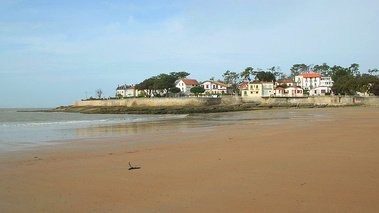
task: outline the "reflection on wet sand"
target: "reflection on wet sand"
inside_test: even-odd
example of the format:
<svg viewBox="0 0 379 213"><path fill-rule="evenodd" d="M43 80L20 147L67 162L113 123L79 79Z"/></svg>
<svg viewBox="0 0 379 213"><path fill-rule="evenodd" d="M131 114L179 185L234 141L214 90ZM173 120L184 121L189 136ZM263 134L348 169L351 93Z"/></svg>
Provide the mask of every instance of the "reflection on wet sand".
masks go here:
<svg viewBox="0 0 379 213"><path fill-rule="evenodd" d="M191 115L181 119L143 122L127 123L108 125L101 125L94 127L80 128L74 129L74 136L82 138L91 137L101 137L125 135L138 134L150 132L174 130L183 131L188 129L222 126L245 124L270 125L279 125L285 123L292 122L301 119L318 118L323 116L312 111L306 110L292 109L294 110L277 110L265 111L261 110L244 112L235 112L207 114L203 114Z"/></svg>

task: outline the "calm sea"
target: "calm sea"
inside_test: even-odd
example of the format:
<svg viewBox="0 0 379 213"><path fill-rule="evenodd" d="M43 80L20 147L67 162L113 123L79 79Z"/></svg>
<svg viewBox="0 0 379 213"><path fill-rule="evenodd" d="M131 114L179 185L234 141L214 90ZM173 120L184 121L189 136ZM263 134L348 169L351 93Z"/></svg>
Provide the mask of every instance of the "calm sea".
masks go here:
<svg viewBox="0 0 379 213"><path fill-rule="evenodd" d="M122 114L118 115L66 113L56 112L31 112L38 109L0 109L0 153L3 152L15 151L43 145L52 145L55 141L73 139L91 138L91 134L83 134L83 129L100 128L120 124L141 122L148 121L156 121L182 118L187 115L130 115ZM103 131L102 136L107 136ZM110 132L108 136L110 136L114 133ZM99 135L93 135L93 137L97 137Z"/></svg>
<svg viewBox="0 0 379 213"><path fill-rule="evenodd" d="M33 147L51 145L67 142L72 139L86 139L107 137L157 131L175 129L175 131L192 131L191 128L199 128L230 125L238 125L244 123L261 125L270 125L270 129L275 125L289 124L299 119L312 119L325 117L325 114L317 112L313 109L279 110L258 110L243 112L216 113L188 115L137 115L115 114L86 114L72 113L50 112L31 112L38 109L0 109L0 153L23 150Z"/></svg>

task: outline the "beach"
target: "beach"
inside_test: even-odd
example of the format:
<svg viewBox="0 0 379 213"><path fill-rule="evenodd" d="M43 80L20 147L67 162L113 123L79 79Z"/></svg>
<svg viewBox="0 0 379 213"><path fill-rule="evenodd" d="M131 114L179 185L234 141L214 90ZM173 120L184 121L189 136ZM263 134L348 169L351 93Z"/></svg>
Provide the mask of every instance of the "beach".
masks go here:
<svg viewBox="0 0 379 213"><path fill-rule="evenodd" d="M36 147L27 150L3 153L0 158L0 212L379 212L379 141L378 137L379 123L379 107L342 107L340 108L288 109L277 109L267 110L263 113L279 113L301 112L301 115L315 114L320 116L281 117L255 120L241 119L238 123L220 119L204 126L200 123L180 125L174 121L154 122L142 130L124 134L117 134L113 137L103 137L65 141L53 146ZM111 131L128 131L123 126L119 126ZM129 170L129 163L142 168ZM234 116L244 117L244 112L234 112ZM87 130L83 129L76 134L88 134ZM95 131L110 131L99 128Z"/></svg>

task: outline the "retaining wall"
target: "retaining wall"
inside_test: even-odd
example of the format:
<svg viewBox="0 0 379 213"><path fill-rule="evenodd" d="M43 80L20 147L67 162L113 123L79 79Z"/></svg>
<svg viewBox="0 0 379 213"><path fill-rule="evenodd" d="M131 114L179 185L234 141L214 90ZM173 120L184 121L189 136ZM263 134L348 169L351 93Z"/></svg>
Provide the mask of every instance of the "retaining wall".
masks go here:
<svg viewBox="0 0 379 213"><path fill-rule="evenodd" d="M199 106L216 105L221 103L221 98L203 98L190 97L186 98L137 98L110 100L94 100L78 101L74 102L74 106L116 106L137 107L163 107L161 106L167 107L190 106Z"/></svg>
<svg viewBox="0 0 379 213"><path fill-rule="evenodd" d="M235 105L247 103L254 104L261 106L318 106L326 105L331 106L358 105L364 105L379 106L379 97L365 97L343 96L327 96L305 97L289 97L245 98L237 96L228 96L230 97L214 98L203 97L195 98L197 97L175 98L136 98L117 100L98 100L78 101L74 102L74 106L115 106L138 107L190 107L195 106L222 105Z"/></svg>
<svg viewBox="0 0 379 213"><path fill-rule="evenodd" d="M252 103L263 106L302 106L311 105L315 106L320 105L336 106L351 105L370 105L379 106L379 97L366 97L344 96L314 96L309 97L278 97L256 98L242 98L243 103Z"/></svg>

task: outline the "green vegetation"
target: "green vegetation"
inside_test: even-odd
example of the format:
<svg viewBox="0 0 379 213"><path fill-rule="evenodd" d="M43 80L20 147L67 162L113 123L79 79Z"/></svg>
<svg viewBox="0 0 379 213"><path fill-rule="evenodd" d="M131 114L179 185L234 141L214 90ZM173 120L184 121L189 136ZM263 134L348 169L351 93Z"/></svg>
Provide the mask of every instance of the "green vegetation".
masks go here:
<svg viewBox="0 0 379 213"><path fill-rule="evenodd" d="M352 64L348 67L344 67L336 65L331 67L325 63L321 65L316 65L296 64L291 67L291 73L290 77L294 78L295 76L306 73L317 73L323 76L331 77L334 82L332 89L335 94L351 95L355 95L357 92L374 94L375 95L379 95L379 73L378 69L369 69L368 72L370 74L361 74L359 70L359 64L355 63Z"/></svg>
<svg viewBox="0 0 379 213"><path fill-rule="evenodd" d="M195 94L195 96L197 96L201 93L204 93L205 91L205 89L203 87L199 86L194 86L196 87L192 87L190 90L190 92Z"/></svg>
<svg viewBox="0 0 379 213"><path fill-rule="evenodd" d="M146 96L147 97L156 96L160 93L154 94L153 95L153 91L160 91L160 92L168 94L170 88L175 87L175 82L181 78L184 78L191 74L190 73L184 72L172 72L169 74L159 74L161 75L151 77L136 85L136 89L140 90L144 90L147 91Z"/></svg>

